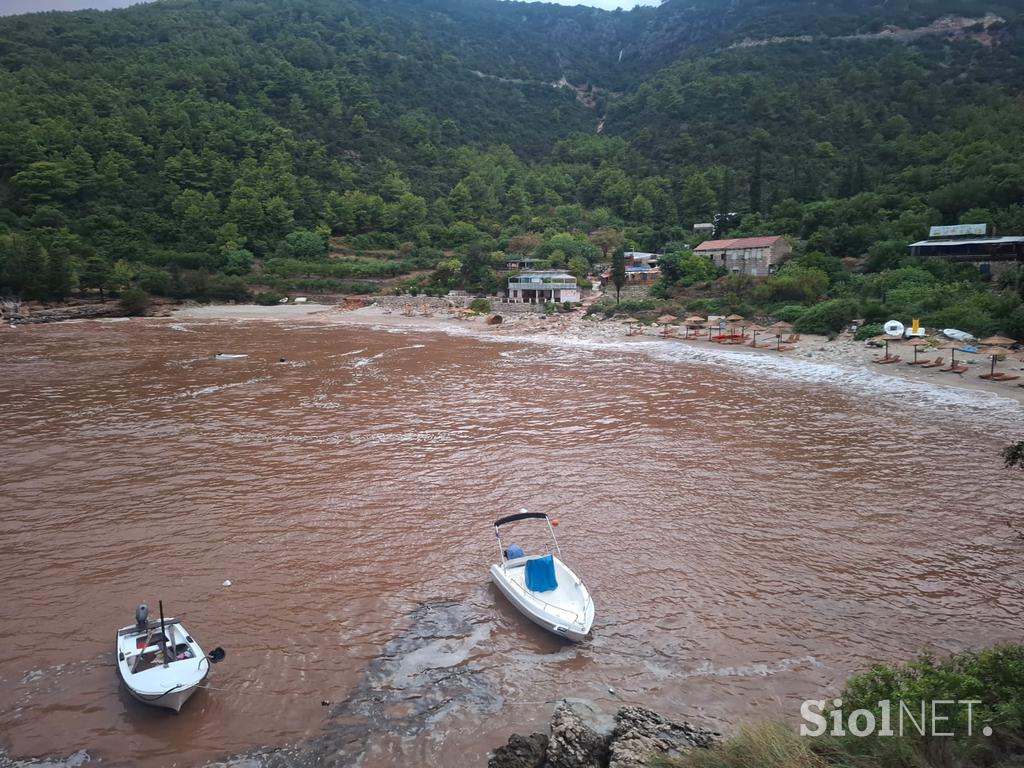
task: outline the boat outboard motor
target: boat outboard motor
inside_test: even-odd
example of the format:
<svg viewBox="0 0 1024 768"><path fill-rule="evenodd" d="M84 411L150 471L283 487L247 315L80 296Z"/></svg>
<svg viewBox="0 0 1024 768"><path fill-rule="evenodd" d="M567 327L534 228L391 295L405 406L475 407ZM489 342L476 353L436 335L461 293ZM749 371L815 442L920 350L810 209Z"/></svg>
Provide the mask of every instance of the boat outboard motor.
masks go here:
<svg viewBox="0 0 1024 768"><path fill-rule="evenodd" d="M145 604L141 604L137 607L136 614L136 624L139 629L146 629L148 626L148 606Z"/></svg>

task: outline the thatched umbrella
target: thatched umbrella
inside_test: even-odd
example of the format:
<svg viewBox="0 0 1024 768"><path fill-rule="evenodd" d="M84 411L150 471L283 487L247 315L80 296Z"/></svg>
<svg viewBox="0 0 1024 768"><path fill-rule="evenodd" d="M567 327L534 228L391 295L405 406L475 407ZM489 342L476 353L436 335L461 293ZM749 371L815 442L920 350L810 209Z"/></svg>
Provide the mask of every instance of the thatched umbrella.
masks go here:
<svg viewBox="0 0 1024 768"><path fill-rule="evenodd" d="M921 347L929 345L927 339L919 338L915 338L908 342L914 349L914 359L913 363L917 365L918 356Z"/></svg>
<svg viewBox="0 0 1024 768"><path fill-rule="evenodd" d="M885 341L885 353L884 358L889 358L889 341L901 341L903 337L892 335L884 334L871 339L875 341Z"/></svg>
<svg viewBox="0 0 1024 768"><path fill-rule="evenodd" d="M636 324L640 322L637 318L629 317L622 321L627 325L627 336L633 335L633 328Z"/></svg>
<svg viewBox="0 0 1024 768"><path fill-rule="evenodd" d="M747 326L747 330L750 330L752 332L753 338L751 345L752 347L756 347L757 343L757 337L758 333L764 332L768 329L755 323Z"/></svg>
<svg viewBox="0 0 1024 768"><path fill-rule="evenodd" d="M725 317L725 321L729 323L729 330L733 335L737 326L741 327L741 336L743 325L739 325L746 319L742 316L734 313Z"/></svg>
<svg viewBox="0 0 1024 768"><path fill-rule="evenodd" d="M978 349L977 354L989 356L991 357L991 368L988 378L992 378L994 375L997 358L1003 356L1010 354L1010 351L1001 347L995 346L991 346Z"/></svg>
<svg viewBox="0 0 1024 768"><path fill-rule="evenodd" d="M1016 343L1016 340L1003 336L991 336L981 340L980 343L987 346L1009 346Z"/></svg>
<svg viewBox="0 0 1024 768"><path fill-rule="evenodd" d="M658 317L657 322L663 326L662 335L669 335L670 324L679 319L677 317L669 314L665 314Z"/></svg>
<svg viewBox="0 0 1024 768"><path fill-rule="evenodd" d="M692 328L696 328L698 329L703 326L706 319L698 315L692 315L683 321L685 329L684 338L688 338L688 331Z"/></svg>
<svg viewBox="0 0 1024 768"><path fill-rule="evenodd" d="M783 334L791 332L793 328L793 324L783 321L778 321L768 327L767 331L774 331L777 339L777 349L781 351L781 338Z"/></svg>
<svg viewBox="0 0 1024 768"><path fill-rule="evenodd" d="M950 368L955 367L956 363L955 353L964 346L964 342L948 341L940 346L939 349L944 350L948 350L951 352L950 363Z"/></svg>

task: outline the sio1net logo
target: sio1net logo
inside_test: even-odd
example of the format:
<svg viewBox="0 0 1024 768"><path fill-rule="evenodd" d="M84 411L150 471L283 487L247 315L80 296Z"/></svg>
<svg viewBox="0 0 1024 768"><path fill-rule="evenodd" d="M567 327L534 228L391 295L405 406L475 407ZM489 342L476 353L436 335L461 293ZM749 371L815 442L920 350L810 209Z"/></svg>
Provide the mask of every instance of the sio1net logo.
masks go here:
<svg viewBox="0 0 1024 768"><path fill-rule="evenodd" d="M805 700L799 710L804 721L800 726L800 735L815 737L827 734L838 738L848 734L858 737L878 736L882 737L912 735L941 737L972 736L976 731L973 706L982 704L981 700L923 700L916 702L882 700L877 703L877 713L867 709L857 709L845 715L841 698L832 699L832 709L825 713L826 700ZM985 736L991 736L993 731L989 725L983 725L979 731ZM957 723L963 726L959 733L955 730Z"/></svg>

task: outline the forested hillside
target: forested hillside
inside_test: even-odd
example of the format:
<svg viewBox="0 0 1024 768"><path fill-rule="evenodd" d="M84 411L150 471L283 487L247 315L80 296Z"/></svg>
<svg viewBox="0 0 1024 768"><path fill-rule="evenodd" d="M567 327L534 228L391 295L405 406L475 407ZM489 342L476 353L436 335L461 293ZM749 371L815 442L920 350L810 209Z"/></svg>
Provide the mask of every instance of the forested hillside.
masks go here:
<svg viewBox="0 0 1024 768"><path fill-rule="evenodd" d="M587 237L596 230L623 231L628 246L671 249L691 239L692 225L722 211L739 211L734 233L783 233L797 240L798 251L830 258L866 257L874 270L903 264L906 244L934 224L975 218L1024 233L1024 14L1011 3L982 0L823 1L677 0L628 12L491 0L164 0L115 12L46 13L0 20L0 292L55 299L77 290L122 290L134 284L156 295L239 298L255 290L376 290L381 279L415 274L414 289L493 288L493 268L506 252L531 253L580 272L607 255Z"/></svg>

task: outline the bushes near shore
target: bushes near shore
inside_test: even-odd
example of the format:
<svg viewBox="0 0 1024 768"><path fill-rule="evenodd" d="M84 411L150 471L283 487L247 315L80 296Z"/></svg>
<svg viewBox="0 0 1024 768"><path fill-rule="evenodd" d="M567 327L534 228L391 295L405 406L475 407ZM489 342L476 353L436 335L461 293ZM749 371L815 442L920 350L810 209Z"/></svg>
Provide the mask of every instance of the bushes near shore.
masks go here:
<svg viewBox="0 0 1024 768"><path fill-rule="evenodd" d="M889 702L893 736L870 735L857 737L846 726L844 735L800 736L796 725L770 723L748 726L709 749L691 751L682 758L662 761L660 765L676 768L896 768L1008 768L1024 765L1024 645L1003 645L979 651L968 651L941 658L926 655L905 664L877 665L850 679L840 695L845 724L851 712L862 709L872 713L876 723L882 723L882 702ZM902 704L921 721L928 719L925 735L905 717L900 728L896 717ZM942 721L931 722L931 702L949 702L940 706ZM971 707L951 703L973 701ZM825 712L831 730L833 721L829 712ZM922 701L927 717L920 717Z"/></svg>

